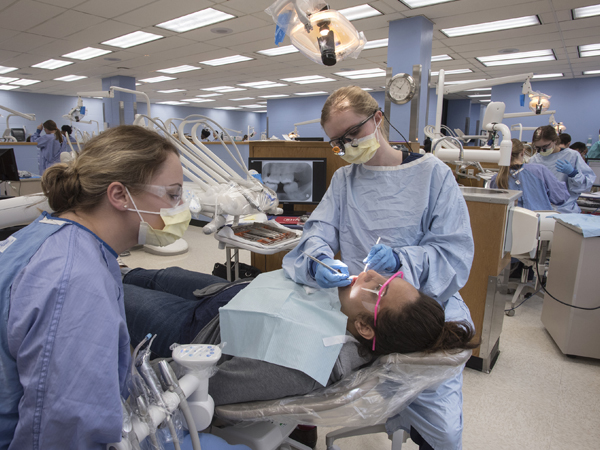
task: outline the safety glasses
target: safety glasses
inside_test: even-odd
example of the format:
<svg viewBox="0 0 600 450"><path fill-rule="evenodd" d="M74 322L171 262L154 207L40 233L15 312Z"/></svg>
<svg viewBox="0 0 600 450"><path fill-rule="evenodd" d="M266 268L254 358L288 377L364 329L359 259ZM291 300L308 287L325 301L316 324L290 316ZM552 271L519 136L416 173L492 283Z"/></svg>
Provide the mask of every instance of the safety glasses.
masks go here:
<svg viewBox="0 0 600 450"><path fill-rule="evenodd" d="M145 185L140 187L145 191L165 200L167 202L173 207L177 206L181 203L183 190L181 185L159 186L161 185Z"/></svg>
<svg viewBox="0 0 600 450"><path fill-rule="evenodd" d="M329 143L332 146L334 154L342 157L345 153L345 145L349 144L355 147L358 146L358 139L353 137L348 137L358 134L362 126L364 126L369 120L373 118L377 111L376 111L368 117L363 121L347 130L341 137L334 139L330 140Z"/></svg>
<svg viewBox="0 0 600 450"><path fill-rule="evenodd" d="M546 151L547 150L552 147L554 147L554 143L552 142L551 142L544 146L537 146L533 145L533 148L538 152Z"/></svg>

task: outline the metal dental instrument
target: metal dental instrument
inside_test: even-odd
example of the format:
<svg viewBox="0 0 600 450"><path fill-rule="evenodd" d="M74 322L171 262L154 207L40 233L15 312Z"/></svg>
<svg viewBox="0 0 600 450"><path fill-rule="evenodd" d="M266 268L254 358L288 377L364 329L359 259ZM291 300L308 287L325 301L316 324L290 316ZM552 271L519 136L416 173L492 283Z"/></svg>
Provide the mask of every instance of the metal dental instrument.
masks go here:
<svg viewBox="0 0 600 450"><path fill-rule="evenodd" d="M366 271L368 267L369 263L366 263L364 268L363 271L363 272L367 272ZM378 237L378 238L375 245L379 244L379 243L381 239L381 237Z"/></svg>
<svg viewBox="0 0 600 450"><path fill-rule="evenodd" d="M335 269L325 263L324 263L318 259L304 252L301 252L305 255L314 261L330 270L334 273L342 273L341 270L337 269Z"/></svg>

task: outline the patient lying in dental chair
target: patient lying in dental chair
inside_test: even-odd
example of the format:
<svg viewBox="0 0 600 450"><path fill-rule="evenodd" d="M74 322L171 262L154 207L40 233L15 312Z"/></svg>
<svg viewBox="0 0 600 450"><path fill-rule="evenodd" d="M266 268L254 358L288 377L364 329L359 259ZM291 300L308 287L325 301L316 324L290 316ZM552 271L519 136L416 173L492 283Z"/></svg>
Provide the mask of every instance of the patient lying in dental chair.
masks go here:
<svg viewBox="0 0 600 450"><path fill-rule="evenodd" d="M172 344L200 343L211 344L226 342L218 372L210 379L209 392L217 405L276 399L289 396L306 394L321 387L335 383L380 355L395 353L454 351L476 347L472 325L465 321L451 321L452 317L463 317L467 308L459 297L452 297L446 306L446 313L437 302L421 293L398 275L391 280L373 271L361 273L350 286L337 289L315 290L292 282L280 271L263 274L250 282L246 280L231 283L214 276L187 271L179 268L160 270L134 269L124 276L126 317L132 344L136 345L149 333L158 334L152 349L157 357L170 357Z"/></svg>

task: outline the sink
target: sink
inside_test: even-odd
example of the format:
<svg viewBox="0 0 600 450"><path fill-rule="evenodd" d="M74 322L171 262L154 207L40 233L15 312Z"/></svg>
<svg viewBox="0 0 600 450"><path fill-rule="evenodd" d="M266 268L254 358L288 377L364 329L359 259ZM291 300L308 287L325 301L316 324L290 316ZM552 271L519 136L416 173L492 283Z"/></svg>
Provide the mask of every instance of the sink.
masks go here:
<svg viewBox="0 0 600 450"><path fill-rule="evenodd" d="M485 188L469 187L463 187L461 186L460 188L463 194L469 194L490 195L494 195L507 194L510 192L506 190L494 189Z"/></svg>

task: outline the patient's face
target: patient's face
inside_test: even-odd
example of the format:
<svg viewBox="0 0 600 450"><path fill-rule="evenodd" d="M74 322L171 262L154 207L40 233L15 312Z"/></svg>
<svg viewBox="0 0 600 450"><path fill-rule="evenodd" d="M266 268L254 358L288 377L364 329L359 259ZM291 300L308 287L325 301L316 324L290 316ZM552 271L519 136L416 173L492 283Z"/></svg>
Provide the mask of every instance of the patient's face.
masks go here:
<svg viewBox="0 0 600 450"><path fill-rule="evenodd" d="M363 288L378 291L382 285L386 282L389 277L383 276L372 270L360 274L350 286L338 288L339 296L341 304L341 310L352 322L359 314L367 312L373 313L375 309L375 305L377 301L377 294L364 290ZM396 276L383 291L378 311L388 308L399 309L418 298L418 291L408 282Z"/></svg>

